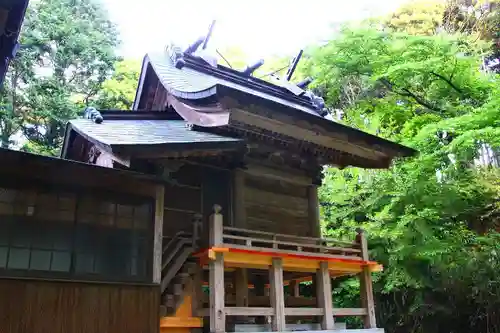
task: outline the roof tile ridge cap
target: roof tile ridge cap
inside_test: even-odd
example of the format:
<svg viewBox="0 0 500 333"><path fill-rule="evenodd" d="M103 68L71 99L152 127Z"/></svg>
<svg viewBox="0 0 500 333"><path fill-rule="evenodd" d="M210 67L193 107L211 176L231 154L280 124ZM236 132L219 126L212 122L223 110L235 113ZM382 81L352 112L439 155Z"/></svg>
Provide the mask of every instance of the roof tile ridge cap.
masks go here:
<svg viewBox="0 0 500 333"><path fill-rule="evenodd" d="M88 106L90 107L85 108L83 117L84 119L88 119L92 121L97 124L101 124L103 122L103 118L101 114L95 107L92 107Z"/></svg>
<svg viewBox="0 0 500 333"><path fill-rule="evenodd" d="M174 66L178 69L182 69L185 65L186 63L184 59L184 53L181 48L173 43L169 43L171 44L166 46L164 54L168 56L165 58L170 59L170 60Z"/></svg>

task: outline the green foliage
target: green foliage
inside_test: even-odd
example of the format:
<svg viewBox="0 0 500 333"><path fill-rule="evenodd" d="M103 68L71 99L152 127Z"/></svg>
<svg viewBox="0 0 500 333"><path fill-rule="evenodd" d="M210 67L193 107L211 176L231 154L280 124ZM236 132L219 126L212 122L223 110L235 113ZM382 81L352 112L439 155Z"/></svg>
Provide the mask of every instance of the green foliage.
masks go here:
<svg viewBox="0 0 500 333"><path fill-rule="evenodd" d="M116 60L115 49L118 44L117 31L100 5L92 0L41 0L32 2L26 14L20 41L23 46L11 65L1 97L4 107L1 116L2 146L9 147L10 138L21 129L30 143L25 146L24 150L54 154L61 145L66 121L75 117L81 106L90 102L97 94L112 71Z"/></svg>
<svg viewBox="0 0 500 333"><path fill-rule="evenodd" d="M416 148L420 152L417 157L396 161L389 170L327 169L320 196L324 232L330 236L349 239L359 225L369 232L372 256L384 265L385 271L376 277L375 289L378 307L379 325L389 332L445 332L500 331L500 286L497 272L499 265L500 169L474 166L474 159L478 157L481 147L486 143L493 151L500 152L500 77L481 72L480 68L485 44L463 35L416 36L401 32L381 31L371 27L343 29L339 36L320 49L313 51L308 73L317 76L316 87L324 92L330 106L344 109L345 123ZM350 280L341 282L334 292L343 304L354 305L358 296Z"/></svg>
<svg viewBox="0 0 500 333"><path fill-rule="evenodd" d="M441 26L445 9L445 5L444 1L436 0L420 0L406 3L383 20L383 24L395 31L408 33L414 35L433 35L436 31L437 28Z"/></svg>
<svg viewBox="0 0 500 333"><path fill-rule="evenodd" d="M108 80L104 81L96 99L94 102L95 106L102 109L113 109L130 110L135 96L141 68L141 62L134 60L124 60L116 63L113 75Z"/></svg>

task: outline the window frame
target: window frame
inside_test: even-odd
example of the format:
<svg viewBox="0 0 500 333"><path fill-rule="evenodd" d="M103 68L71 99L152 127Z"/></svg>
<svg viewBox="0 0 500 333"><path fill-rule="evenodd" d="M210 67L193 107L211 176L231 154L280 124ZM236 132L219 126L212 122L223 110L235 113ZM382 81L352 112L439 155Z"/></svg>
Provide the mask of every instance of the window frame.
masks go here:
<svg viewBox="0 0 500 333"><path fill-rule="evenodd" d="M19 278L37 278L76 281L85 281L127 283L152 283L153 273L153 258L155 203L155 199L151 197L101 188L78 185L57 184L53 182L27 179L9 179L1 178L0 183L0 188L18 191L33 191L39 195L43 193L49 193L55 195L59 198L62 194L71 194L75 196L74 216L70 224L71 228L70 267L68 272L45 270L19 269L8 268L8 261L5 267L0 267L0 277ZM144 239L145 243L145 258L139 256L135 258L144 260L146 274L138 276L126 276L114 277L98 274L80 273L75 270L77 252L76 239L78 231L78 225L87 225L78 221L78 208L79 204L85 196L92 197L125 205L124 201L136 201L149 206L149 212L145 218L147 222ZM9 216L11 220L7 223L25 223L20 220L25 220L44 223L45 222L54 223L55 221L33 217L12 215L3 215ZM30 259L33 250L44 250L41 248L33 247L31 238L29 246L23 248L30 250ZM109 227L97 224L92 224L95 228L109 231ZM24 247L11 246L11 240L9 236L7 249ZM117 213L117 207L112 215L116 221ZM118 231L115 220L112 228ZM56 252L59 251L53 248L47 251ZM132 227L130 230L135 233L136 229ZM59 250L63 252L69 251Z"/></svg>

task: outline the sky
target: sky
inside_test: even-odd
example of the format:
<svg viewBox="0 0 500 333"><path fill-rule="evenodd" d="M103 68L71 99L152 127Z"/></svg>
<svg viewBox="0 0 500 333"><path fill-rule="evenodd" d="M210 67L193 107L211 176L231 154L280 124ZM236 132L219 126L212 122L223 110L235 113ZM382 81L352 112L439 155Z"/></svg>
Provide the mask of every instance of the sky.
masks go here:
<svg viewBox="0 0 500 333"><path fill-rule="evenodd" d="M327 0L165 0L102 0L108 9L111 20L118 25L122 42L120 53L127 58L142 58L146 52L162 50L169 42L174 42L184 47L206 33L212 20L217 20L210 43L219 50L229 46L237 46L250 58L265 58L272 55L296 53L299 49L308 45L318 43L328 38L331 34L335 25L341 22L389 12L408 0L357 0L351 1Z"/></svg>

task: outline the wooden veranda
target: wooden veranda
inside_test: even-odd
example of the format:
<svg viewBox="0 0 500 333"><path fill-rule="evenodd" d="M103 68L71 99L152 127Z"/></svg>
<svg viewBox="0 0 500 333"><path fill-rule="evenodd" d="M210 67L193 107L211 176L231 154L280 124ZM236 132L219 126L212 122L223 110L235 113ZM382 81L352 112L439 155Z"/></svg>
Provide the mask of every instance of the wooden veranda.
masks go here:
<svg viewBox="0 0 500 333"><path fill-rule="evenodd" d="M271 318L271 331L287 331L287 326L295 324L297 318L321 318L319 322L322 330L334 330L334 317L345 316L363 316L365 328L376 328L371 273L381 270L381 265L369 260L366 238L362 230L358 230L355 242L345 242L332 239L294 236L224 226L220 207L216 205L209 221L209 247L194 253L200 263L193 295L193 307L197 316L210 318L210 332L227 332L227 317L237 318L236 322L246 322L245 317L266 317ZM332 304L331 279L345 275L359 275L361 284L361 294L362 308L334 308ZM305 280L312 278L316 288L316 299L300 297L298 283ZM252 270L268 271L268 282L260 286L249 284L249 275ZM208 290L209 296L208 307L204 306L206 299L202 290L203 282L203 269L208 270ZM263 288L263 295L249 295L249 289ZM288 284L292 294L285 297L284 288ZM303 277L286 279L285 274L292 277L294 273L299 273ZM228 271L232 276L232 280L228 281Z"/></svg>

